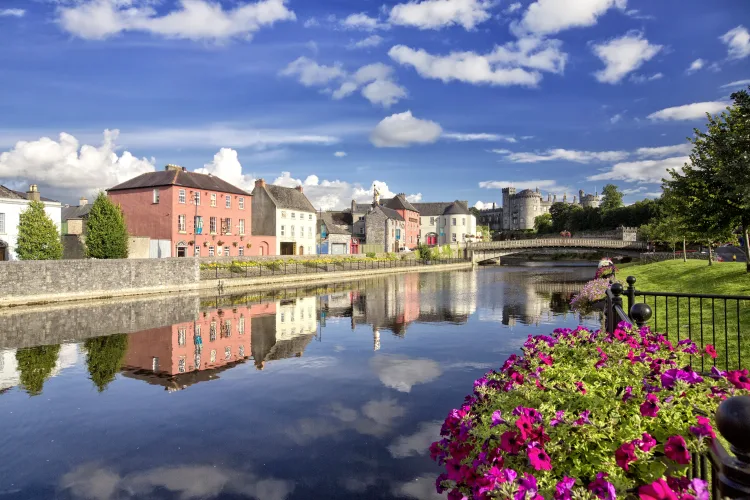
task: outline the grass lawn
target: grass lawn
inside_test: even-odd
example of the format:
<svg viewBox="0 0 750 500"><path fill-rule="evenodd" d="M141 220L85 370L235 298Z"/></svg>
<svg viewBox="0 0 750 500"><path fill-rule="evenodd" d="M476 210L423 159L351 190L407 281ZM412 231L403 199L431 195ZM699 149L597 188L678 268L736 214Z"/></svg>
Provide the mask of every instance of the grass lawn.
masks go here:
<svg viewBox="0 0 750 500"><path fill-rule="evenodd" d="M667 334L671 340L690 338L702 348L707 344L714 345L718 353L716 364L722 368L750 368L750 300L741 300L652 297L636 297L637 302L646 301L651 307L654 314L649 324L654 330ZM689 260L685 262L677 260L652 263L643 265L635 264L620 266L618 278L626 288L625 278L633 275L636 279L636 289L641 291L750 296L750 276L745 272L745 263L716 263L709 267L706 261Z"/></svg>

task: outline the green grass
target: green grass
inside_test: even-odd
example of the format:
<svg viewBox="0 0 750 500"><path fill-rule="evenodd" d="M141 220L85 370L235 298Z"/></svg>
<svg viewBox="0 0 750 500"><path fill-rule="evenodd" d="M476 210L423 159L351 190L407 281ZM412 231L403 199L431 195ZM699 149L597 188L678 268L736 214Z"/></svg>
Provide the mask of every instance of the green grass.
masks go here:
<svg viewBox="0 0 750 500"><path fill-rule="evenodd" d="M701 348L707 344L714 345L718 353L717 366L734 369L750 367L750 301L721 300L654 297L645 297L654 314L648 324L656 331L667 333L671 341L692 338ZM621 266L617 277L626 287L625 278L632 275L636 278L635 289L643 291L725 295L739 295L750 296L750 276L745 271L745 263L716 263L709 267L706 261L687 261L675 260L642 265L630 264ZM637 297L637 302L642 302L644 297ZM741 351L736 347L741 344Z"/></svg>

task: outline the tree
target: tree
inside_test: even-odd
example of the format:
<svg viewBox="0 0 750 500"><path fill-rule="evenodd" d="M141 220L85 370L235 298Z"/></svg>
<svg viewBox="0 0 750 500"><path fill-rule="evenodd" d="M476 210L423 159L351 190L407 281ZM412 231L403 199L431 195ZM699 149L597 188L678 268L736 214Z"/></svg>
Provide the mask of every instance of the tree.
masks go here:
<svg viewBox="0 0 750 500"><path fill-rule="evenodd" d="M18 236L16 252L20 260L58 260L62 258L63 249L58 228L52 220L46 213L44 204L39 201L32 201L26 210L21 213L18 228Z"/></svg>
<svg viewBox="0 0 750 500"><path fill-rule="evenodd" d="M490 227L487 225L478 225L477 228L477 234L481 235L481 241L490 241L491 239L491 234Z"/></svg>
<svg viewBox="0 0 750 500"><path fill-rule="evenodd" d="M481 214L479 209L475 207L470 207L469 210L472 215L474 215L477 220L478 220Z"/></svg>
<svg viewBox="0 0 750 500"><path fill-rule="evenodd" d="M606 184L602 190L602 200L600 206L601 211L605 213L609 211L614 210L623 206L623 195L614 184Z"/></svg>
<svg viewBox="0 0 750 500"><path fill-rule="evenodd" d="M17 367L20 377L20 383L32 397L41 393L45 382L50 376L56 365L60 349L60 344L18 349L16 353Z"/></svg>
<svg viewBox="0 0 750 500"><path fill-rule="evenodd" d="M128 345L128 336L124 334L97 337L89 339L84 342L84 348L87 353L87 366L90 377L92 381L100 392L104 391L110 382L114 380L121 367Z"/></svg>
<svg viewBox="0 0 750 500"><path fill-rule="evenodd" d="M128 235L122 211L119 206L115 205L104 193L99 193L89 213L87 224L86 244L88 257L100 259L123 259L128 257Z"/></svg>
<svg viewBox="0 0 750 500"><path fill-rule="evenodd" d="M534 228L538 234L548 233L552 232L553 222L552 215L548 213L535 217L534 222Z"/></svg>

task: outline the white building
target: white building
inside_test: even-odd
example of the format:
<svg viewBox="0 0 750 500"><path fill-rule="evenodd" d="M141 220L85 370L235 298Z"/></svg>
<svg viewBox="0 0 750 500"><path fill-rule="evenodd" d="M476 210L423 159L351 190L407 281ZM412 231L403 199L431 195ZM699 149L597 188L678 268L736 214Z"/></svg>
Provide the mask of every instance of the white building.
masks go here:
<svg viewBox="0 0 750 500"><path fill-rule="evenodd" d="M21 213L26 210L31 200L41 201L45 206L45 211L55 224L59 233L61 226L61 216L62 206L60 202L46 198L41 197L36 185L31 185L26 193L12 190L0 185L0 261L17 259L16 249L18 234L18 226Z"/></svg>
<svg viewBox="0 0 750 500"><path fill-rule="evenodd" d="M276 255L315 255L317 235L317 212L303 192L302 186L291 188L268 184L262 179L258 179L255 184L255 188L252 193L252 224L251 228L253 236L276 236Z"/></svg>
<svg viewBox="0 0 750 500"><path fill-rule="evenodd" d="M474 241L477 234L477 223L476 218L469 210L467 201L457 201L450 202L412 203L419 212L420 216L420 228L419 239L420 243L431 246L455 243L464 243Z"/></svg>
<svg viewBox="0 0 750 500"><path fill-rule="evenodd" d="M302 335L313 335L317 333L317 297L305 297L294 299L280 301L277 306L276 321L276 341L289 340Z"/></svg>

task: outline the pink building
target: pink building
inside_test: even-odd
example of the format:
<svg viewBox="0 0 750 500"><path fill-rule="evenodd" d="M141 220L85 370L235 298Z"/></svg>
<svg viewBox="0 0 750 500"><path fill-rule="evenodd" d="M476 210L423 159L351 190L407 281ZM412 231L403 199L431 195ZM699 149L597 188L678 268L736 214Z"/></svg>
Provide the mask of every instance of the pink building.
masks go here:
<svg viewBox="0 0 750 500"><path fill-rule="evenodd" d="M216 257L260 255L275 255L276 243L274 236L252 236L252 196L245 191L215 176L190 172L183 167L168 164L163 171L143 174L111 188L107 192L112 201L122 207L129 234L133 236L147 237L151 239L150 257L185 257L189 256Z"/></svg>

